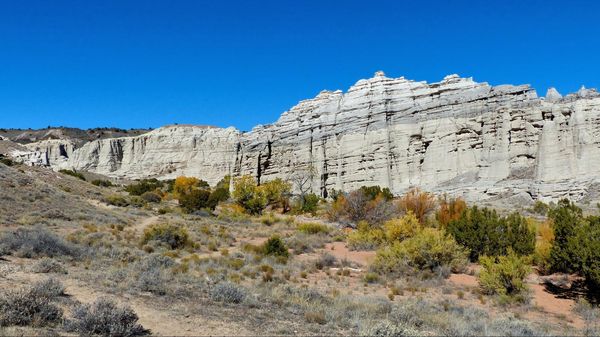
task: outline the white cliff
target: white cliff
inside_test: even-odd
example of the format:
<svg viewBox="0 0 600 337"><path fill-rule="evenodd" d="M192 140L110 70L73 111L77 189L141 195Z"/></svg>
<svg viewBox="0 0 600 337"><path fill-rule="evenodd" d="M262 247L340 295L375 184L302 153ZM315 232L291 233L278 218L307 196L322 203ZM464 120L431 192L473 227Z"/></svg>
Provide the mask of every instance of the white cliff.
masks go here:
<svg viewBox="0 0 600 337"><path fill-rule="evenodd" d="M313 99L303 101L285 113L273 124L255 127L251 132L242 133L233 128L224 129L188 126L168 126L140 136L92 141L72 151L67 151L67 159L56 156L56 150L46 157L50 166L90 171L116 177L137 178L149 177L170 178L180 175L198 176L213 184L227 174L239 175L250 174L263 181L279 177L287 178L294 172L312 167L315 173L312 182L313 191L325 196L332 189L351 190L364 185L388 186L395 194L417 185L427 190L463 195L468 199L481 200L515 195L528 200L537 199L549 200L567 196L577 200L587 196L600 179L597 169L600 165L600 96L596 91L583 88L574 94L563 96L553 89L542 99L527 85L511 85L493 86L453 75L448 76L438 83L415 82L401 78L388 78L380 71L373 78L359 81L345 93L338 91L323 91Z"/></svg>

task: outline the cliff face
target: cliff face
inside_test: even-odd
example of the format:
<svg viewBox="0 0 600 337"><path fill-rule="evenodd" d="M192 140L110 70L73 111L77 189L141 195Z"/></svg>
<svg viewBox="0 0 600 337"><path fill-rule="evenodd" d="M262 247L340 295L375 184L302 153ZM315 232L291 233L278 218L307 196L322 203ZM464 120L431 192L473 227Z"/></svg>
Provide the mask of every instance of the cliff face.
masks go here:
<svg viewBox="0 0 600 337"><path fill-rule="evenodd" d="M600 165L600 96L593 90L582 89L577 93L563 97L552 89L543 100L528 86L493 86L452 75L437 83L414 82L403 78L391 79L378 72L373 78L359 81L345 93L324 91L313 99L303 101L282 115L274 124L255 127L250 133L241 133L235 129L203 128L188 126L165 127L140 136L92 141L71 152L66 160L47 163L52 166L87 170L111 176L132 178L151 177L169 178L181 175L198 176L214 184L226 174L241 175L250 173L263 182L278 177L286 178L311 166L313 171L312 188L314 192L325 195L332 189L350 190L366 185L388 186L394 193L401 193L414 185L428 190L462 195L469 199L478 200L516 196L520 198L549 200L567 196L576 200L592 196L595 185L600 179L597 169Z"/></svg>

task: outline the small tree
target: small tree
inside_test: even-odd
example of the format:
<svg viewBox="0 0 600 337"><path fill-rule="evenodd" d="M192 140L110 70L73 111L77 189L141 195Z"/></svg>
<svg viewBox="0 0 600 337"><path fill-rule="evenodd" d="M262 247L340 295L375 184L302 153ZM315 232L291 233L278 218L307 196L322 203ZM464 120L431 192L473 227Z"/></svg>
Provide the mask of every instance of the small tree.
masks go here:
<svg viewBox="0 0 600 337"><path fill-rule="evenodd" d="M467 207L466 202L461 198L449 198L445 195L439 198L439 209L436 214L436 218L439 224L442 228L446 228L448 224L452 221L458 220L463 212Z"/></svg>
<svg viewBox="0 0 600 337"><path fill-rule="evenodd" d="M312 187L312 180L316 172L315 168L310 164L307 168L295 168L287 181L290 181L294 187L295 191L299 193L299 199L301 203L304 203L306 195L311 191ZM303 208L303 205L300 207Z"/></svg>
<svg viewBox="0 0 600 337"><path fill-rule="evenodd" d="M184 193L179 193L178 201L181 207L187 212L191 212L205 208L213 208L209 203L209 199L211 195L211 191L200 189L193 189Z"/></svg>
<svg viewBox="0 0 600 337"><path fill-rule="evenodd" d="M243 207L252 214L260 214L267 205L268 201L264 188L257 186L256 182L252 176L246 175L235 179L234 185L233 198L235 199L236 203Z"/></svg>
<svg viewBox="0 0 600 337"><path fill-rule="evenodd" d="M280 178L277 178L270 181L264 183L260 186L264 189L268 204L276 206L283 207L288 203L287 200L291 192L291 183L287 182Z"/></svg>
<svg viewBox="0 0 600 337"><path fill-rule="evenodd" d="M550 262L552 271L559 272L572 272L575 264L578 257L574 254L570 248L569 241L576 233L577 228L581 226L584 220L581 208L578 207L567 199L563 199L558 202L558 207L548 210L548 216L552 221L552 228L555 236L553 245L550 254Z"/></svg>

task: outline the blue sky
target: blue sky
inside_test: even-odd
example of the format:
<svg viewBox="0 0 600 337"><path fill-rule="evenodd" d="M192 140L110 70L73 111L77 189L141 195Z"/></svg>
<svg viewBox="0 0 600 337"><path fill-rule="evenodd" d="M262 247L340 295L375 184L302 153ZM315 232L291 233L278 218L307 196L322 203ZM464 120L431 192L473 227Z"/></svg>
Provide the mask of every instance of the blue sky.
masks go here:
<svg viewBox="0 0 600 337"><path fill-rule="evenodd" d="M256 124L269 123L300 100L313 97L323 89L346 89L360 79L371 77L376 70L384 70L389 77L404 76L414 80L440 81L446 74L454 73L495 84L532 84L541 96L552 85L563 94L577 90L581 85L600 87L600 1L532 1L308 1L231 1L171 0L167 1L87 0L68 1L0 0L0 127L36 128L59 125L87 128L99 126L134 127L156 127L167 124L182 123L234 126L246 131Z"/></svg>

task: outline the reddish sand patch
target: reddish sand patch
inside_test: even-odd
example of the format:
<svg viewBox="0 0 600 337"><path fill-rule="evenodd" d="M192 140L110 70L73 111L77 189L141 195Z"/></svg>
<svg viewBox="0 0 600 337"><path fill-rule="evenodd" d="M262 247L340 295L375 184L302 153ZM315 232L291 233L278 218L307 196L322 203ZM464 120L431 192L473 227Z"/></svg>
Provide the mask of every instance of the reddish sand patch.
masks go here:
<svg viewBox="0 0 600 337"><path fill-rule="evenodd" d="M350 251L346 246L344 242L335 242L326 244L325 250L334 256L339 260L345 259L349 261L360 265L365 266L373 262L376 255L374 251Z"/></svg>
<svg viewBox="0 0 600 337"><path fill-rule="evenodd" d="M575 327L582 328L584 324L583 320L575 314L572 310L575 304L575 300L569 299L559 298L548 292L546 290L544 286L539 284L528 284L533 293L533 304L537 306L542 311L562 317L565 317L568 321L572 322Z"/></svg>
<svg viewBox="0 0 600 337"><path fill-rule="evenodd" d="M449 278L449 281L458 286L474 287L478 287L478 282L476 277L471 275L465 274L451 274Z"/></svg>

